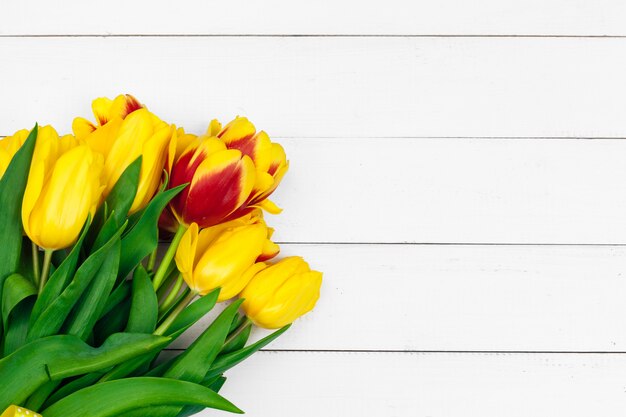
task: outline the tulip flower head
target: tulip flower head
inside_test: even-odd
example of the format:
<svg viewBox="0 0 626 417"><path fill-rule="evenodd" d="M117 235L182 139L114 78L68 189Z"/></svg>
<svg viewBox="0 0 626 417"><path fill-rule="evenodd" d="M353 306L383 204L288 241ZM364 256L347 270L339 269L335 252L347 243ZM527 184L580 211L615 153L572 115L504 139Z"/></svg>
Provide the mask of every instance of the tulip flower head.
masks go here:
<svg viewBox="0 0 626 417"><path fill-rule="evenodd" d="M76 136L84 141L93 149L105 157L104 171L105 185L103 197L108 195L126 168L139 157L143 157L137 193L130 209L130 214L140 210L148 204L158 189L167 159L172 158L176 148L172 140L175 129L144 108L134 97L126 95L112 100L105 98L96 99L93 103L94 114L99 122L97 126L82 118L74 119L73 128Z"/></svg>
<svg viewBox="0 0 626 417"><path fill-rule="evenodd" d="M169 207L172 213L180 224L187 226L196 222L201 229L220 224L244 205L253 189L255 182L255 168L251 158L240 151L235 149L227 149L224 143L217 138L205 136L188 147L175 162L172 168L170 179L170 187L175 187L186 183L190 185L173 199Z"/></svg>
<svg viewBox="0 0 626 417"><path fill-rule="evenodd" d="M240 221L232 222L201 230L196 223L192 223L183 236L177 250L175 261L183 278L191 290L201 295L205 295L217 288L221 288L219 301L223 301L234 297L241 292L252 276L250 269L259 259L270 258L278 254L278 246L269 240L271 233L263 221L256 220L252 222Z"/></svg>
<svg viewBox="0 0 626 417"><path fill-rule="evenodd" d="M289 257L269 266L262 263L254 265L254 275L240 295L243 299L242 308L250 320L259 326L269 329L280 328L291 323L313 309L319 298L322 281L322 272L312 271L307 263L300 257Z"/></svg>
<svg viewBox="0 0 626 417"><path fill-rule="evenodd" d="M276 214L281 211L276 205L267 199L276 189L287 171L289 166L284 149L280 144L272 143L268 135L263 130L257 133L254 125L246 117L238 117L223 127L217 135L226 145L228 149L236 149L247 155L253 160L256 169L255 184L248 200L245 205L251 207L261 207L271 213ZM209 130L216 128L216 120L209 126Z"/></svg>
<svg viewBox="0 0 626 417"><path fill-rule="evenodd" d="M34 152L22 206L22 221L25 232L34 243L47 250L56 250L71 246L76 240L88 216L94 214L102 193L101 175L103 168L103 157L85 145L79 145L77 140L72 136L59 137L52 127L47 126L39 129L37 141Z"/></svg>

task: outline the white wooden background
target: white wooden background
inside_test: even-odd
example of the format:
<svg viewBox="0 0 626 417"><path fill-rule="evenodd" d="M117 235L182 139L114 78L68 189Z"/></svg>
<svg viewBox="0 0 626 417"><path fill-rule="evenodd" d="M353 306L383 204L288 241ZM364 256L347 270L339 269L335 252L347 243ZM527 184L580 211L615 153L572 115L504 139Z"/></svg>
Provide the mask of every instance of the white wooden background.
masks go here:
<svg viewBox="0 0 626 417"><path fill-rule="evenodd" d="M302 254L327 275L318 309L265 351L231 372L224 394L253 416L423 416L617 416L626 413L626 216L626 3L619 0L574 1L568 0L389 0L382 2L347 0L241 2L144 0L104 2L0 0L0 136L33 124L35 118L68 131L74 114L88 115L91 97L130 91L166 119L201 132L210 118L245 114L286 147L293 166L276 197L285 214L272 220L285 254Z"/></svg>

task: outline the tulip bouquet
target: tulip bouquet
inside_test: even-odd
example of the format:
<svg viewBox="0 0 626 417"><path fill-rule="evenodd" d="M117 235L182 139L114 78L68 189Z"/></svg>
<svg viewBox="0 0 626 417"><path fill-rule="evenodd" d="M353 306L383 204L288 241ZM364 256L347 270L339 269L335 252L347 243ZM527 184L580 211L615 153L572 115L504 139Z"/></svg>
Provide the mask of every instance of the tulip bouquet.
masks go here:
<svg viewBox="0 0 626 417"><path fill-rule="evenodd" d="M73 123L73 134L61 136L50 126L20 131L0 141L0 306L0 412L4 416L76 417L137 416L167 417L190 416L207 407L240 414L240 409L218 394L225 381L224 373L284 333L293 321L313 308L319 296L322 276L298 256L273 261L279 251L262 212L281 212L269 198L289 168L283 148L241 116L222 127L218 121L212 121L205 135L196 136L166 123L131 96L123 95L112 100L100 97L93 102L96 123L78 117ZM187 349L175 355L161 355L162 351L221 302L230 301ZM254 326L277 330L252 344L248 340ZM162 256L157 255L159 237L169 239Z"/></svg>

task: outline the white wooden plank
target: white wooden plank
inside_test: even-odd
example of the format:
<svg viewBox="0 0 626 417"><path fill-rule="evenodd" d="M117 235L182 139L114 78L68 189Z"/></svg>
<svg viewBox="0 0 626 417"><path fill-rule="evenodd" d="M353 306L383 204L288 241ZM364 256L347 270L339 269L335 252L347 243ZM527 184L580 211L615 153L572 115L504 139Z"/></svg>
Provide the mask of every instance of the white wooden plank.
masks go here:
<svg viewBox="0 0 626 417"><path fill-rule="evenodd" d="M493 417L615 416L620 415L626 407L626 397L624 393L624 377L626 370L623 355L578 355L410 354L388 353L363 354L345 353L275 353L263 352L228 373L229 378L221 393L245 410L249 417L282 416L317 417L374 416L397 417L429 417L433 416L458 417L476 416ZM211 416L216 414L206 411L199 416Z"/></svg>
<svg viewBox="0 0 626 417"><path fill-rule="evenodd" d="M472 243L626 243L626 194L623 190L626 177L626 140L454 140L362 139L348 140L322 139L308 140L282 140L292 162L290 171L274 198L284 209L284 213L269 220L276 229L276 239L285 242L449 242Z"/></svg>
<svg viewBox="0 0 626 417"><path fill-rule="evenodd" d="M121 0L112 0L94 9L94 4L78 0L66 0L61 3L35 0L3 1L0 5L2 20L0 35L43 34L236 34L365 34L418 35L422 34L535 35L622 35L626 34L623 23L626 16L624 3L617 0L601 0L589 2L559 0L543 1L538 0L516 1L479 0L470 2L459 0L424 1L394 0L383 2L348 0L324 0L308 3L279 0L252 2L237 0L228 2L195 0L180 2L162 0L125 2Z"/></svg>
<svg viewBox="0 0 626 417"><path fill-rule="evenodd" d="M0 38L0 55L7 58L0 69L0 118L3 134L32 124L35 119L68 129L73 115L87 115L91 97L127 92L136 94L162 117L192 129L204 129L211 117L229 118L244 113L275 137L470 137L545 136L626 137L623 98L626 94L623 76L626 71L626 39L516 38L303 38L140 37L131 38Z"/></svg>
<svg viewBox="0 0 626 417"><path fill-rule="evenodd" d="M624 328L626 285L624 277L626 247L524 246L319 245L283 245L284 255L302 254L314 267L325 273L322 297L315 311L303 318L286 334L270 345L268 349L307 350L408 350L485 351L626 351L626 332ZM207 319L192 330L175 347L184 347L209 324ZM254 338L265 335L266 331L257 331Z"/></svg>

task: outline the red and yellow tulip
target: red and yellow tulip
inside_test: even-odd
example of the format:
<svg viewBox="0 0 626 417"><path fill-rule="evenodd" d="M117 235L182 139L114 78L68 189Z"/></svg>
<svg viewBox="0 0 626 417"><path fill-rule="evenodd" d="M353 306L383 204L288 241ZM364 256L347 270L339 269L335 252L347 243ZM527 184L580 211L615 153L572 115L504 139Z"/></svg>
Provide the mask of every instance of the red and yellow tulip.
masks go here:
<svg viewBox="0 0 626 417"><path fill-rule="evenodd" d="M190 183L170 204L171 211L180 224L187 226L195 222L201 229L216 225L227 219L244 205L253 189L255 182L255 167L251 158L240 151L235 149L227 149L226 145L217 138L205 136L196 141L191 143L175 162L172 168L170 178L170 187L175 187L186 183Z"/></svg>
<svg viewBox="0 0 626 417"><path fill-rule="evenodd" d="M238 117L223 127L217 135L226 145L230 149L236 149L247 155L253 160L256 170L255 184L246 204L249 207L261 207L271 213L277 214L281 211L276 205L267 199L276 189L287 171L289 166L284 149L280 144L272 143L267 133L263 131L257 132L255 127L246 117ZM209 130L216 127L214 121Z"/></svg>

